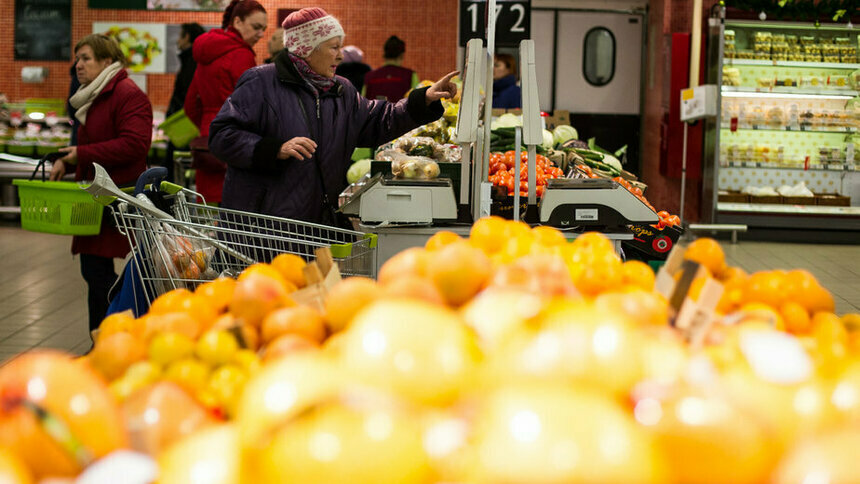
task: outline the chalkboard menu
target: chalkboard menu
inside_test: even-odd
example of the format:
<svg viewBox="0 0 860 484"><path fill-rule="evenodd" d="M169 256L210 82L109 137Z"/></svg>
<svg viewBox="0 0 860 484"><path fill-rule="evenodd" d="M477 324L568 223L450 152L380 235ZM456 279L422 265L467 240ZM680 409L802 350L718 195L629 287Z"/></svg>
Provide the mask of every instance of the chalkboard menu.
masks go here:
<svg viewBox="0 0 860 484"><path fill-rule="evenodd" d="M67 61L71 60L71 0L15 0L14 59L19 60L60 60Z"/></svg>

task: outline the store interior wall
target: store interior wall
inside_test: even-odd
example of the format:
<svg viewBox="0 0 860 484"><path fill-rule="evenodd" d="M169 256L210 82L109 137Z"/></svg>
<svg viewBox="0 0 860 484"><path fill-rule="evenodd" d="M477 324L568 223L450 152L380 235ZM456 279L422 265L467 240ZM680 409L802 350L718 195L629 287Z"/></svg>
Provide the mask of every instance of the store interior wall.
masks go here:
<svg viewBox="0 0 860 484"><path fill-rule="evenodd" d="M679 213L681 180L661 173L660 167L663 136L672 137L682 137L682 132L661 133L661 125L669 110L670 96L681 95L669 91L669 78L672 65L671 52L671 38L673 33L690 32L693 13L691 0L649 0L646 78L644 95L645 101L643 129L642 180L648 184L647 197L653 205L674 214ZM686 186L685 201L685 220L691 222L700 221L701 191L701 180L689 179ZM705 2L708 9L713 2ZM702 162L700 158L690 162Z"/></svg>
<svg viewBox="0 0 860 484"><path fill-rule="evenodd" d="M259 64L268 56L266 42L276 26L278 8L300 8L312 5L322 7L341 21L346 32L345 44L356 45L364 51L366 63L375 68L382 64L382 46L389 35L396 35L405 41L407 49L403 66L415 69L421 79L436 79L456 68L457 18L458 0L434 0L430 9L427 3L417 0L321 0L313 2L288 0L260 0L269 13L267 34L255 47ZM0 92L5 93L11 101L22 101L28 98L66 98L69 86L69 69L72 62L15 61L13 57L15 0L0 0L0 11L7 13L0 18L0 64ZM88 9L87 0L72 0L72 44L82 37L92 32L92 24L97 21L142 22L177 24L195 21L203 25L221 24L222 12L159 11ZM147 74L147 91L155 109L165 109L171 95L174 74ZM41 66L49 68L49 75L43 83L27 84L21 81L21 68L27 66Z"/></svg>

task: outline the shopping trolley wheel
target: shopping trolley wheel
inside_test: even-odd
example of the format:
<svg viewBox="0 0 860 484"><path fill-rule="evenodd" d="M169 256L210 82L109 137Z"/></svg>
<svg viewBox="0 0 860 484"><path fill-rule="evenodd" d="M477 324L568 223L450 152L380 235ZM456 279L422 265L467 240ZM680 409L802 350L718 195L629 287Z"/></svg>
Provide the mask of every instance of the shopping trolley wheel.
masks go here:
<svg viewBox="0 0 860 484"><path fill-rule="evenodd" d="M140 175L136 183L135 187L134 196L144 192L145 185L152 184L157 191L157 183L166 179L168 172L166 167L154 167L147 170Z"/></svg>

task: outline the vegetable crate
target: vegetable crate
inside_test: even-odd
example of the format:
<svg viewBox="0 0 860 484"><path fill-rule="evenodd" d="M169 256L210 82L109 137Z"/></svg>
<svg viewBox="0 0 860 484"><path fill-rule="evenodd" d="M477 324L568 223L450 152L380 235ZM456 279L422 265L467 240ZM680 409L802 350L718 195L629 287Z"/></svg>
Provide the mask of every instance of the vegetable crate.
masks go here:
<svg viewBox="0 0 860 484"><path fill-rule="evenodd" d="M676 226L668 226L660 229L648 224L636 224L628 226L634 236L633 240L622 241L622 246L629 257L635 254L628 253L632 250L637 253L645 260L666 260L671 250L676 244L683 233L683 229Z"/></svg>

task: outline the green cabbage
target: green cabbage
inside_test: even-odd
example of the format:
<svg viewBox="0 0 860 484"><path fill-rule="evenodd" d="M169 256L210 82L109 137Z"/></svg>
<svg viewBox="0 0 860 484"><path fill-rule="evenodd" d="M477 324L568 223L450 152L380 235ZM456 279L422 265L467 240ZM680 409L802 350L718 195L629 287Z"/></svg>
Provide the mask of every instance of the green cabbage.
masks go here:
<svg viewBox="0 0 860 484"><path fill-rule="evenodd" d="M554 140L553 133L549 131L544 129L542 133L543 137L543 141L541 146L544 150L548 150L553 148L554 144Z"/></svg>
<svg viewBox="0 0 860 484"><path fill-rule="evenodd" d="M618 170L618 172L624 171L621 163L618 159L611 155L608 154L603 157L603 163L607 164Z"/></svg>
<svg viewBox="0 0 860 484"><path fill-rule="evenodd" d="M500 116L492 122L491 127L494 130L501 127L513 127L522 126L522 117L511 113L505 113Z"/></svg>
<svg viewBox="0 0 860 484"><path fill-rule="evenodd" d="M578 133L576 129L569 125L558 125L553 132L553 138L556 145L561 145L567 141L571 139L578 139Z"/></svg>
<svg viewBox="0 0 860 484"><path fill-rule="evenodd" d="M371 159L364 159L354 162L350 167L347 172L347 180L350 184L354 183L370 172L371 164Z"/></svg>

